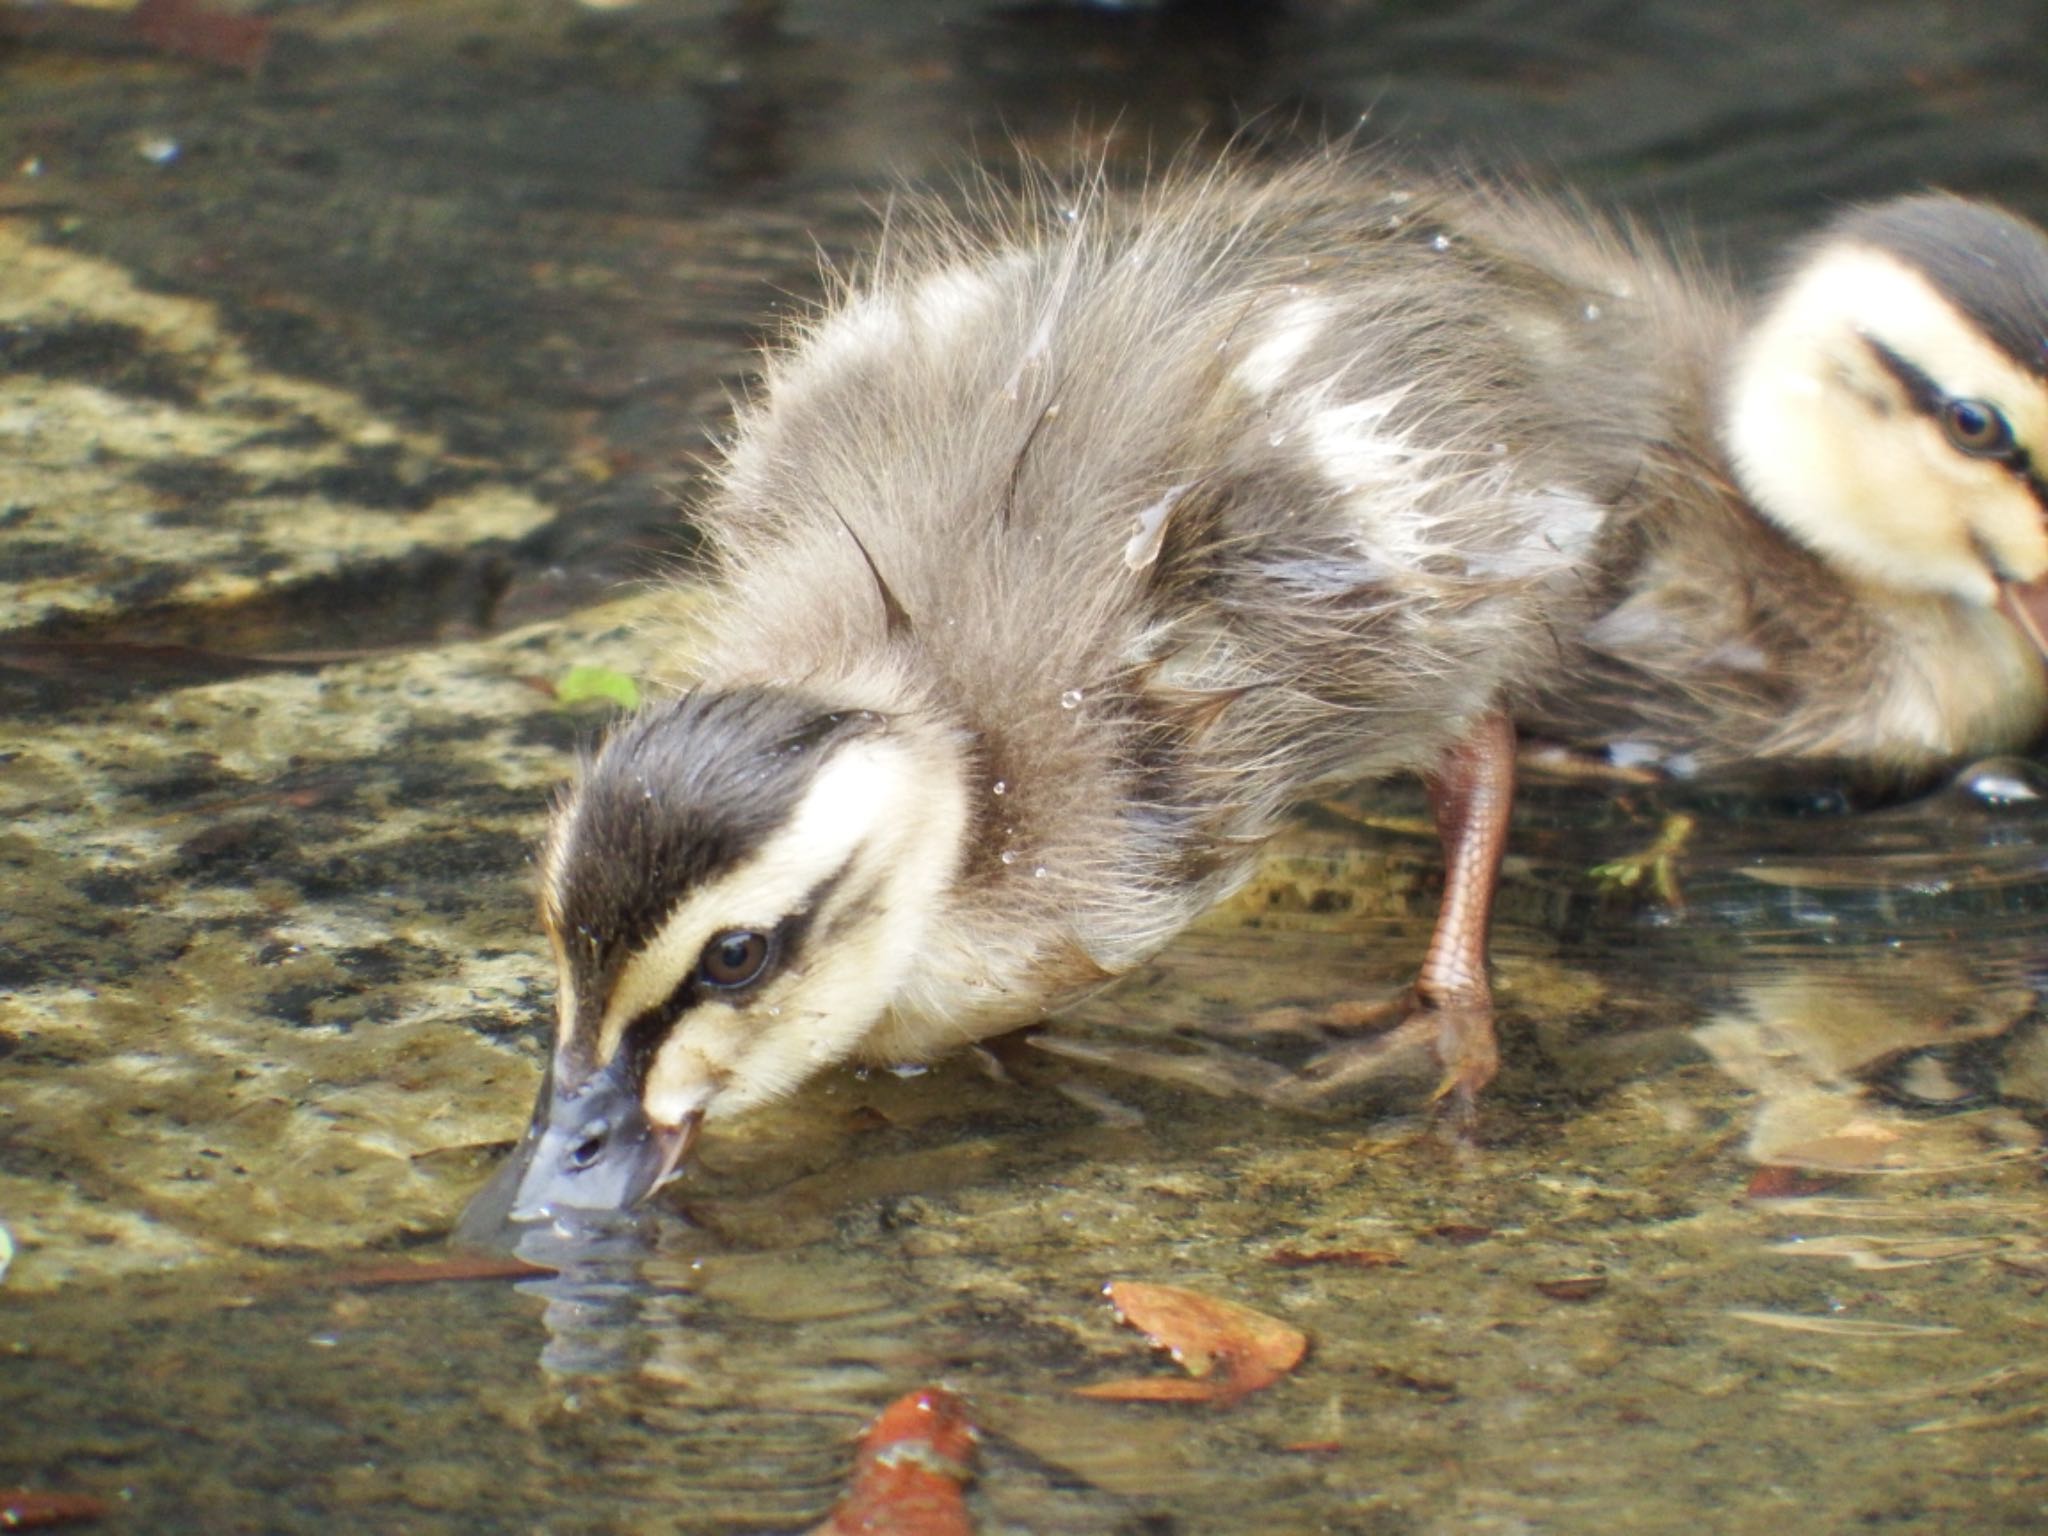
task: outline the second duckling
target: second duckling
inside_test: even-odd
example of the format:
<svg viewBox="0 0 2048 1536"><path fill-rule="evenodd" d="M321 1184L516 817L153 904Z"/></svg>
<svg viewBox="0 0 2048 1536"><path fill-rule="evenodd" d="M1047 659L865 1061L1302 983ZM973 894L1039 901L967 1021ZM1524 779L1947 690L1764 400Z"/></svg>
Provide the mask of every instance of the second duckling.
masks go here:
<svg viewBox="0 0 2048 1536"><path fill-rule="evenodd" d="M677 668L690 687L619 728L559 804L541 863L542 916L559 969L558 1039L530 1132L495 1186L516 1217L631 1205L673 1174L707 1116L735 1116L839 1060L915 1061L1030 1020L1127 972L1240 882L1290 806L1319 783L1403 772L1426 776L1448 856L1444 902L1413 996L1435 1031L1448 1094L1467 1103L1496 1070L1485 942L1510 802L1517 713L1581 738L1605 736L1623 690L1574 691L1584 645L1641 669L1688 619L1682 581L1693 526L1718 519L1828 575L1822 627L1880 578L1790 514L1864 469L1850 513L1919 526L1880 494L1903 480L1854 443L1796 456L1799 404L1822 442L1856 412L1948 445L1969 473L1918 517L1955 523L1898 563L1928 577L1907 634L1951 633L1986 657L1985 705L1953 710L1957 736L2015 737L2042 714L2040 667L1996 604L2001 590L2048 570L2029 460L2048 420L2024 367L1952 375L1912 337L1855 343L1866 292L1835 306L1854 367L1820 343L1793 403L1770 399L1804 332L1798 282L1740 352L1724 453L1715 413L1742 328L1731 296L1631 236L1530 197L1413 182L1342 156L1290 170L1187 173L1131 196L1041 181L966 218L925 214L771 358L702 515L723 557L714 610ZM1818 271L1842 242L1886 250L1881 219L1808 253ZM2012 443L1953 407L1994 404Z"/></svg>
<svg viewBox="0 0 2048 1536"><path fill-rule="evenodd" d="M1571 671L1521 715L1537 731L1681 774L1757 762L1820 761L1895 787L1974 756L2023 748L2040 735L2048 709L2040 652L2048 618L2048 481L2035 457L2048 443L2048 239L2038 227L1991 205L1930 193L1847 212L1797 253L1756 324L1703 358L1718 405L1645 462L1656 481L1633 516L1610 519L1597 559L1604 591Z"/></svg>

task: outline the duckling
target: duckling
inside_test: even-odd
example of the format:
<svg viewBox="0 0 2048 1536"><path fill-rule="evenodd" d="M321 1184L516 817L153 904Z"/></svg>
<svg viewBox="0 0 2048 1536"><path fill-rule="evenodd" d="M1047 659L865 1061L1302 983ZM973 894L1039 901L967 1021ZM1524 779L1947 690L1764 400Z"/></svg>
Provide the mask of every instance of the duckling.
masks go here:
<svg viewBox="0 0 2048 1536"><path fill-rule="evenodd" d="M1682 775L1759 762L1824 762L1886 787L1903 787L1965 759L2027 747L2048 723L2048 684L2041 665L2048 606L2048 481L2035 457L2048 443L2048 235L2019 217L1987 204L1934 192L1847 211L1798 252L1757 321L1729 345L1717 409L1645 464L1655 482L1632 517L1610 519L1597 558L1604 590L1569 674L1520 712L1525 729Z"/></svg>
<svg viewBox="0 0 2048 1536"><path fill-rule="evenodd" d="M1447 856L1444 901L1412 995L1454 1103L1469 1105L1498 1061L1485 946L1512 791L1516 716L1570 730L1642 695L1661 615L1692 600L1674 572L1714 517L1797 555L1807 547L1768 516L1805 501L1769 403L1833 279L1788 297L1739 352L1726 457L1713 438L1719 369L1741 333L1732 296L1632 233L1529 195L1413 181L1336 153L1291 170L1187 169L1135 194L1042 178L961 218L925 211L768 360L757 396L742 406L703 518L720 547L716 599L680 670L689 686L616 729L558 803L540 862L541 913L560 981L556 1046L527 1137L485 1196L519 1219L631 1205L675 1174L707 1116L735 1117L838 1061L917 1061L1036 1018L1115 980L1237 886L1292 805L1319 784L1414 772L1427 781ZM1916 332L1845 366L1812 340L1815 431L1840 434L1854 411L1953 443L1946 389L2032 436L2038 421L1981 325L1957 325L1952 351L1931 356ZM1954 559L1911 634L1973 634L2029 704L1979 712L2015 731L2042 685L1992 607L2001 583L2048 570L2048 544L1981 510L1984 488L1963 480L1928 515L1968 523L1939 546ZM1832 546L1811 556L1845 604L1874 578ZM1885 438L1878 429L1804 471L1829 477L1860 466ZM1867 303L1891 316L1894 292L1869 288L1832 308L1853 343ZM1808 256L1825 276L1864 223ZM2025 460L1963 453L2025 485ZM1575 664L1634 667L1621 689ZM1870 395L1884 380L1902 403L1884 418Z"/></svg>

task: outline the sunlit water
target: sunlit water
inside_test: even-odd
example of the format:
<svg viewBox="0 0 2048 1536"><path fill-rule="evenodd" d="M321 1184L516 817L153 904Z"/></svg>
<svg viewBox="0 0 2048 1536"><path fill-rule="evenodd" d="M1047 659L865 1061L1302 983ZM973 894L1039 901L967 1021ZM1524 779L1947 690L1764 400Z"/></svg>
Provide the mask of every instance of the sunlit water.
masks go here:
<svg viewBox="0 0 2048 1536"><path fill-rule="evenodd" d="M1343 1086L1344 1038L1317 1025L1317 1003L1390 995L1415 965L1431 915L1435 861L1412 786L1310 806L1250 891L1130 982L1040 1033L909 1076L839 1074L721 1136L647 1220L599 1239L528 1238L556 1275L393 1285L364 1266L443 1257L439 1234L526 1110L549 1004L521 863L551 781L602 714L559 710L533 686L593 658L632 670L633 636L603 603L617 580L689 551L673 504L765 317L814 286L812 240L850 250L892 175L943 174L1009 136L1051 152L1081 127L1118 158L1255 122L1270 137L1359 117L1417 154L1509 148L1743 262L1840 199L1939 181L2047 214L2048 61L2034 8L1577 6L1317 7L1220 22L1206 7L967 6L939 27L890 7L645 5L619 12L487 4L289 6L258 77L166 59L99 23L0 39L0 233L77 264L96 325L0 324L0 426L25 434L0 497L0 556L19 605L1 642L10 883L0 1024L0 1217L21 1248L0 1288L0 1482L100 1495L120 1530L802 1531L832 1504L861 1423L894 1395L936 1381L966 1393L985 1432L973 1504L984 1532L2038 1530L2047 1519L2048 1217L2039 1164L2048 1046L2038 1015L2048 838L2037 768L1998 764L1899 807L1808 784L1625 789L1538 783L1522 799L1497 938L1507 1066L1472 1146L1431 1129L1424 1061ZM1229 1409L1086 1401L1073 1387L1173 1366L1115 1321L1099 1290L1120 1277L1187 1285L1286 1316L1313 1344L1288 1380ZM1650 847L1678 812L1697 820L1676 862L1682 906L1603 888L1592 868ZM76 471L81 505L143 488L161 551L58 515ZM247 361L228 364L162 296L206 298ZM150 409L55 444L95 399ZM229 558L215 513L265 498Z"/></svg>

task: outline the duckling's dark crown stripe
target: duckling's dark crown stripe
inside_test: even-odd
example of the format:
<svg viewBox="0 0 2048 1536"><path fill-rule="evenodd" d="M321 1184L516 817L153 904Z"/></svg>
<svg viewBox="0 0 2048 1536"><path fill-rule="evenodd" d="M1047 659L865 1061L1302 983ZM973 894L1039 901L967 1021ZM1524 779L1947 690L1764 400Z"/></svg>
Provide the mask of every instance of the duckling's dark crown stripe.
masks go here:
<svg viewBox="0 0 2048 1536"><path fill-rule="evenodd" d="M644 712L622 725L591 763L565 810L553 903L580 1000L607 994L627 957L647 944L690 893L740 865L790 818L833 748L885 724L872 712L828 709L812 698L780 688L701 690Z"/></svg>
<svg viewBox="0 0 2048 1536"><path fill-rule="evenodd" d="M1876 338L1865 335L1863 340L1879 363L1899 384L1912 408L1919 414L1938 422L1943 412L1956 399L1941 388L1929 374ZM2028 491L2042 511L2048 518L2048 483L2025 445L2014 442L2011 447L1996 455L1987 456L1986 461L2000 465Z"/></svg>
<svg viewBox="0 0 2048 1536"><path fill-rule="evenodd" d="M2033 224L1988 204L1943 193L1907 197L1851 211L1829 229L1830 236L1855 240L1888 253L1920 273L1982 336L2033 377L2048 379L2048 241Z"/></svg>

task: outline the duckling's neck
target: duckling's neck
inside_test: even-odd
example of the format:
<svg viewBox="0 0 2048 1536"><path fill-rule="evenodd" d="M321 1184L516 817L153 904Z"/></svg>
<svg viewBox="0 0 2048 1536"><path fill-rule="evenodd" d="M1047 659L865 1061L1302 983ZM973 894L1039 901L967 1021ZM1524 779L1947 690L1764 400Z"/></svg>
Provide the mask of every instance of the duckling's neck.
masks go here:
<svg viewBox="0 0 2048 1536"><path fill-rule="evenodd" d="M1868 692L1846 712L1868 743L1848 753L1909 773L1978 756L2021 749L2038 735L2048 714L2048 678L2032 645L1996 610L1941 594L1902 594L1892 587L1871 585L1859 593L1864 610L1880 622L1889 639L1888 653L1873 655Z"/></svg>

